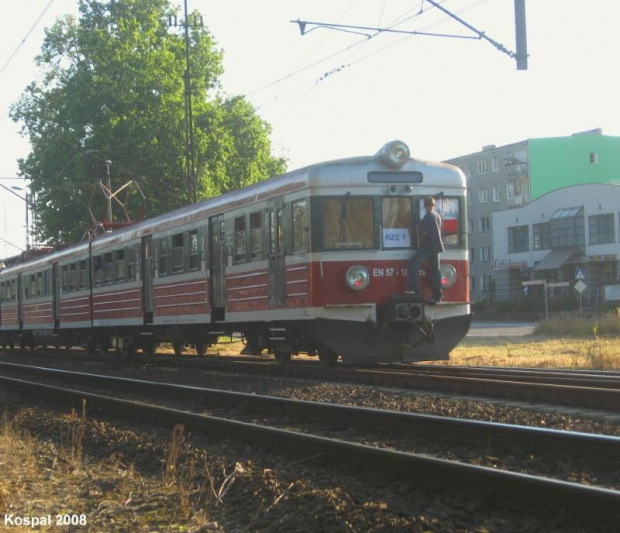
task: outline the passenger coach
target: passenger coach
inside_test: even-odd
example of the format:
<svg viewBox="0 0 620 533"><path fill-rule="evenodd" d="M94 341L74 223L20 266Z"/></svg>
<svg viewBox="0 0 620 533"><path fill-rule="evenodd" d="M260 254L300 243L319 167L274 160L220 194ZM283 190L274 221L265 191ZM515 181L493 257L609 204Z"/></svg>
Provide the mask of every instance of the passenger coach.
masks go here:
<svg viewBox="0 0 620 533"><path fill-rule="evenodd" d="M191 344L200 355L223 334L242 333L246 341L246 354L269 350L283 363L299 352L316 355L328 365L340 358L348 364L445 359L467 332L471 321L469 301L465 183L463 173L455 166L412 159L406 144L394 140L374 156L343 159L314 165L144 221L0 272L0 322L2 345L34 346L39 344L78 345L106 350L112 347L128 355L138 348L150 354L160 342L171 342L177 354ZM423 197L434 196L443 221L443 239L447 250L440 255L444 303L432 306L406 294L408 261L418 244L414 229L423 215ZM425 272L421 271L422 288L430 296Z"/></svg>

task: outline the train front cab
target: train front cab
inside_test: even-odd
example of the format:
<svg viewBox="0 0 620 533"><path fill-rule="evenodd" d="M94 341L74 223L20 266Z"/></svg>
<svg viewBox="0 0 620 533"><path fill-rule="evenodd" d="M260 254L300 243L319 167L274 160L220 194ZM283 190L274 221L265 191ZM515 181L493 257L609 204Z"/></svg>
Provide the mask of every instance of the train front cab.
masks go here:
<svg viewBox="0 0 620 533"><path fill-rule="evenodd" d="M466 209L463 185L459 186L460 173L455 169L439 168L442 176L453 174L453 183L422 186L413 182L422 174L417 163L415 171L377 173L372 177L376 180L385 179L386 183L351 189L346 193L313 198L312 210L315 246L322 259L314 264L314 306L323 309L316 321L315 334L319 342L342 356L346 364L372 364L378 362L407 362L448 359L450 351L461 341L469 329L471 318L469 302L469 274L466 235ZM426 272L422 269L420 276L423 299L407 294L408 264L417 243L414 228L424 214L423 201L424 196L435 196L437 210L443 217L443 240L447 251L440 255L444 303L430 306L425 301L431 294ZM430 165L424 169L429 183L436 168Z"/></svg>

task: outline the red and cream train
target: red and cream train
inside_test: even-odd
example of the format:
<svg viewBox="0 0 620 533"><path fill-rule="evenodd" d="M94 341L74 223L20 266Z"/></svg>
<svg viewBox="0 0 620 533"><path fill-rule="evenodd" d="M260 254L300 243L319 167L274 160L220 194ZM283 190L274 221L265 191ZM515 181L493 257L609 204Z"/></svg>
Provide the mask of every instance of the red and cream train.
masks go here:
<svg viewBox="0 0 620 533"><path fill-rule="evenodd" d="M350 158L316 164L136 224L8 268L0 270L0 343L4 346L58 345L106 349L114 348L127 355L138 348L151 353L158 343L171 342L177 353L190 344L201 354L222 335L240 331L247 341L246 352L272 351L281 363L298 353L314 354L329 365L339 357L347 364L445 359L470 328L468 253L466 238L466 190L464 174L454 166L412 159L405 144L396 140L384 146L375 156ZM408 262L417 243L413 229L423 213L422 199L433 195L444 221L443 234L446 250L440 257L445 303L431 306L405 293ZM421 271L422 287L428 292L425 273Z"/></svg>

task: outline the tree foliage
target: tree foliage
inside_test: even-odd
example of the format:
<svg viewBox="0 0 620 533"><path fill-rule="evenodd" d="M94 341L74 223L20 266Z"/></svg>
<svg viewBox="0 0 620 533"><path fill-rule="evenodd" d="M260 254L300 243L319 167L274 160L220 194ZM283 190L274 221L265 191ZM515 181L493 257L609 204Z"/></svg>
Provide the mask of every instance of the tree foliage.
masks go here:
<svg viewBox="0 0 620 533"><path fill-rule="evenodd" d="M191 197L185 167L186 141L184 90L185 48L183 29L169 27L168 16L176 13L167 0L80 0L80 16L60 19L47 31L38 62L44 74L41 79L30 84L11 111L12 119L22 124L22 133L30 138L32 152L20 162L20 171L31 178L31 192L36 196L36 226L38 239L55 244L70 242L82 236L91 219L89 205L97 218L102 215L106 201L97 184L106 177L108 159L114 190L130 180L136 181L148 199L148 215L155 215L188 203ZM222 55L207 28L193 27L190 31L191 82L193 106L196 172L198 179L198 199L205 198L270 177L285 170L285 160L271 156L270 128L243 97L226 97L221 94ZM134 191L128 205L135 211L141 200Z"/></svg>

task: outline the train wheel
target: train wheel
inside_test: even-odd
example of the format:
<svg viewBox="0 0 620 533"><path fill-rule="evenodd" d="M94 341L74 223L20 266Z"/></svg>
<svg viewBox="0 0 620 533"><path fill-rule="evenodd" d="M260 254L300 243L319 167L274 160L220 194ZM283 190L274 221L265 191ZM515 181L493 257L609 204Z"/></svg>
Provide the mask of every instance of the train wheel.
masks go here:
<svg viewBox="0 0 620 533"><path fill-rule="evenodd" d="M150 340L142 343L142 348L143 354L147 356L151 356L155 355L158 344L157 342Z"/></svg>
<svg viewBox="0 0 620 533"><path fill-rule="evenodd" d="M119 354L123 359L128 360L132 358L135 354L135 347L132 341L128 338L123 338L122 345L119 350Z"/></svg>
<svg viewBox="0 0 620 533"><path fill-rule="evenodd" d="M276 348L275 350L274 348L274 353L276 361L280 364L285 364L291 361L292 352L288 349Z"/></svg>
<svg viewBox="0 0 620 533"><path fill-rule="evenodd" d="M203 342L199 343L195 343L194 347L197 355L201 357L206 355L207 349L207 344Z"/></svg>
<svg viewBox="0 0 620 533"><path fill-rule="evenodd" d="M318 351L319 360L323 366L328 367L334 366L337 364L339 356L334 351L327 347L323 346Z"/></svg>
<svg viewBox="0 0 620 533"><path fill-rule="evenodd" d="M173 346L173 350L175 355L178 356L182 355L182 354L184 350L184 344L180 342L175 342L171 345Z"/></svg>

